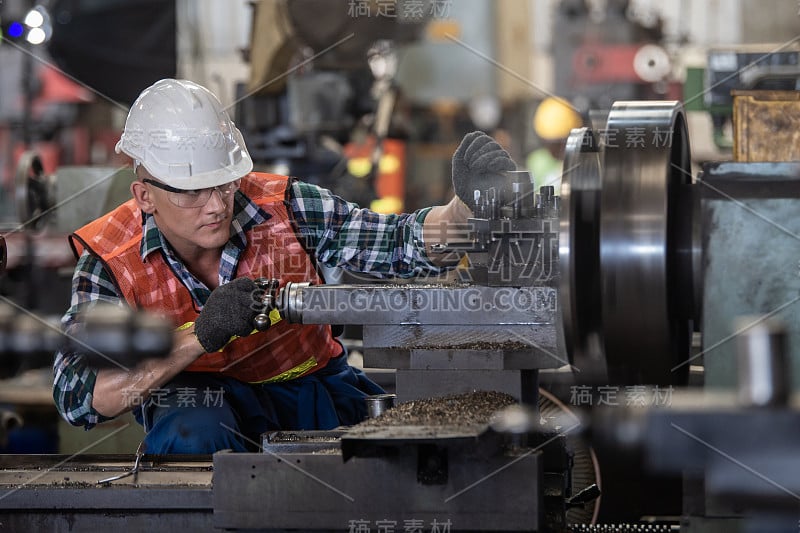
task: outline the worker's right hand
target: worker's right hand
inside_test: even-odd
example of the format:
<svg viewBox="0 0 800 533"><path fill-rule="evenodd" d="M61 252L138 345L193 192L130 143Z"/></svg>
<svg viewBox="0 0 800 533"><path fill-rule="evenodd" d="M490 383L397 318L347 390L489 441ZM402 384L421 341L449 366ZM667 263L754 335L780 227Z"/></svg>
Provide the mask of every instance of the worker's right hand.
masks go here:
<svg viewBox="0 0 800 533"><path fill-rule="evenodd" d="M491 188L495 188L498 195L507 179L503 172L516 170L516 165L507 152L490 136L480 131L476 131L465 135L452 158L452 177L454 189L459 198L474 211L475 204L473 192L477 189L483 192Z"/></svg>
<svg viewBox="0 0 800 533"><path fill-rule="evenodd" d="M195 321L195 335L203 348L209 353L222 349L234 336L241 337L249 335L254 329L253 320L256 314L254 295L258 289L253 280L246 277L241 277L218 287L212 291L203 309Z"/></svg>

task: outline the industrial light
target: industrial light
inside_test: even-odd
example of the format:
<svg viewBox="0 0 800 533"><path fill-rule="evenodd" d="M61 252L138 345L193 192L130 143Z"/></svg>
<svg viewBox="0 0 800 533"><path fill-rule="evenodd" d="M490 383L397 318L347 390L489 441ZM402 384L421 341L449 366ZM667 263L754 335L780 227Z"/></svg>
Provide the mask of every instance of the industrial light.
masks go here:
<svg viewBox="0 0 800 533"><path fill-rule="evenodd" d="M35 27L30 29L27 36L27 41L32 44L36 45L41 44L48 38L44 30L40 27Z"/></svg>
<svg viewBox="0 0 800 533"><path fill-rule="evenodd" d="M7 32L8 36L12 38L18 38L22 36L24 32L24 26L20 23L15 21L11 23L8 27Z"/></svg>
<svg viewBox="0 0 800 533"><path fill-rule="evenodd" d="M31 44L38 45L48 41L52 34L52 27L49 14L43 6L37 5L28 12L24 19L24 23L27 28L27 33L24 38Z"/></svg>
<svg viewBox="0 0 800 533"><path fill-rule="evenodd" d="M45 18L39 7L37 7L30 10L26 16L24 20L24 24L30 28L37 28L41 27L45 20Z"/></svg>

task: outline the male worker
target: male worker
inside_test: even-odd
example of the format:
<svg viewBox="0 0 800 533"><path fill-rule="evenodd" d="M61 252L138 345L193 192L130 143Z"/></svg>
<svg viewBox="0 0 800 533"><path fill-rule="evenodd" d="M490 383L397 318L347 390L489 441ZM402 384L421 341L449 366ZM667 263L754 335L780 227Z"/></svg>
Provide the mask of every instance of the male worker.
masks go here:
<svg viewBox="0 0 800 533"><path fill-rule="evenodd" d="M543 146L529 154L526 160L526 165L533 178L536 191L542 186L555 186L555 195L559 195L565 144L571 130L582 126L582 118L569 103L560 98L549 97L542 100L536 110L533 120L533 127L536 134L543 141Z"/></svg>
<svg viewBox="0 0 800 533"><path fill-rule="evenodd" d="M117 150L131 156L137 179L131 184L132 199L73 234L72 244L80 255L73 279L72 303L63 320L67 333L80 327L80 312L101 301L159 313L175 325L174 347L167 357L143 360L132 368L90 368L81 352L58 353L55 363L54 398L61 415L70 423L88 428L132 409L146 431L145 446L148 453L210 453L224 448L243 452L259 441L259 434L270 429L326 429L359 422L365 416L364 396L382 391L360 371L349 366L341 344L332 336L330 326L289 324L279 320L264 332L253 332L255 277L320 283L315 263L378 275L406 277L448 265L446 260L427 255L426 247L438 242L442 224L464 222L472 212L458 197L447 204L400 215L380 215L347 202L324 189L282 176L256 173L240 133L212 92L190 81L166 79L144 90L131 108ZM487 135L477 131L466 136L453 158L454 185L460 198L470 199L472 189L499 172L516 168L506 152Z"/></svg>

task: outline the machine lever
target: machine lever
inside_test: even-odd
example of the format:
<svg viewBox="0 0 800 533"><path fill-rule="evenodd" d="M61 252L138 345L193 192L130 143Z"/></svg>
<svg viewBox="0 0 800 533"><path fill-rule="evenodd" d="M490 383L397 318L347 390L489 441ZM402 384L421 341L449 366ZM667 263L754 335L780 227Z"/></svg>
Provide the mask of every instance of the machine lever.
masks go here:
<svg viewBox="0 0 800 533"><path fill-rule="evenodd" d="M583 505L592 501L599 497L601 493L599 487L595 484L591 484L566 501L566 508L583 507Z"/></svg>
<svg viewBox="0 0 800 533"><path fill-rule="evenodd" d="M133 476L134 485L137 482L139 469L142 456L144 455L146 447L144 440L139 445L136 452L135 461L133 467L129 471L112 477L97 481L97 485L106 485L129 476Z"/></svg>

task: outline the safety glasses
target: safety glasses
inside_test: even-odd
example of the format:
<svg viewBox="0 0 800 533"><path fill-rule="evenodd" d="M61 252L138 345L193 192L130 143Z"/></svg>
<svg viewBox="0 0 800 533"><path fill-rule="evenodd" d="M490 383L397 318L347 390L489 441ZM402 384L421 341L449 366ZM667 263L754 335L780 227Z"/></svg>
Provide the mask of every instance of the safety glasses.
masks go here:
<svg viewBox="0 0 800 533"><path fill-rule="evenodd" d="M240 179L224 184L218 186L193 190L186 190L178 189L157 181L147 178L141 180L144 182L169 193L167 196L171 203L178 207L185 208L195 208L205 206L209 200L213 191L218 191L222 200L227 200L240 186Z"/></svg>

